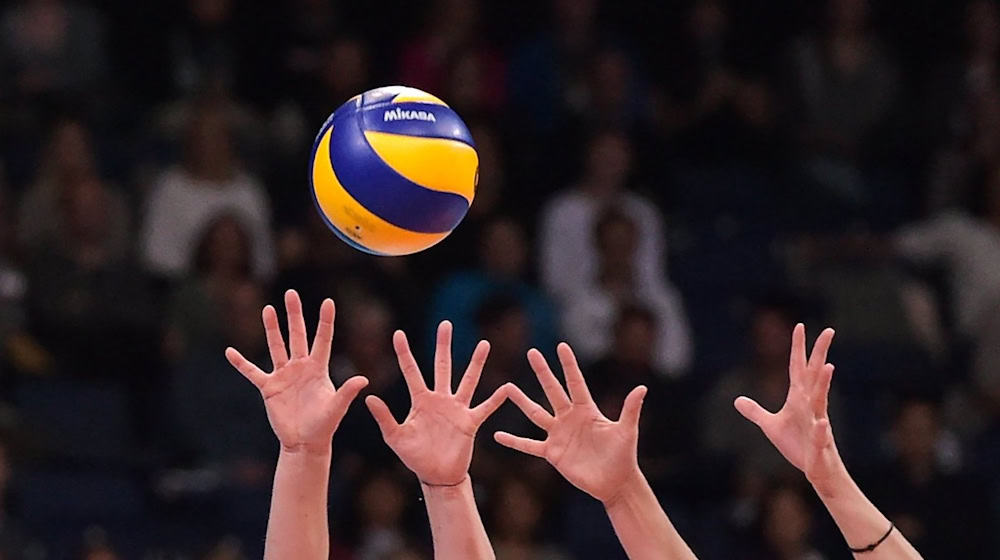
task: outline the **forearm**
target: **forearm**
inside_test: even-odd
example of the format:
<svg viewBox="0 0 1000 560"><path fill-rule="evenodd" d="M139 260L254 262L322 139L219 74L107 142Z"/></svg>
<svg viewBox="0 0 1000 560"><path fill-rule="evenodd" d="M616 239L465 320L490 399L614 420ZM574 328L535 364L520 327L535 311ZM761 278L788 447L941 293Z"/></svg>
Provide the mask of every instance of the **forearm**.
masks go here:
<svg viewBox="0 0 1000 560"><path fill-rule="evenodd" d="M644 476L638 470L630 483L623 485L621 493L604 505L617 535L630 560L695 559L696 557L676 530L661 506Z"/></svg>
<svg viewBox="0 0 1000 560"><path fill-rule="evenodd" d="M839 528L849 547L859 549L875 543L885 535L890 526L890 522L862 492L845 468L841 467L838 474L831 480L814 487ZM921 556L897 529L893 529L887 538L872 551L863 553L855 553L855 558L866 560L919 560Z"/></svg>
<svg viewBox="0 0 1000 560"><path fill-rule="evenodd" d="M322 450L290 449L281 448L275 474L264 556L265 560L283 560L293 558L303 560L325 560L329 558L329 531L327 513L327 499L330 468L332 453L330 448Z"/></svg>
<svg viewBox="0 0 1000 560"><path fill-rule="evenodd" d="M421 484L431 527L435 560L493 560L495 555L481 520L474 497L470 478L466 476L464 480L456 486L433 486Z"/></svg>

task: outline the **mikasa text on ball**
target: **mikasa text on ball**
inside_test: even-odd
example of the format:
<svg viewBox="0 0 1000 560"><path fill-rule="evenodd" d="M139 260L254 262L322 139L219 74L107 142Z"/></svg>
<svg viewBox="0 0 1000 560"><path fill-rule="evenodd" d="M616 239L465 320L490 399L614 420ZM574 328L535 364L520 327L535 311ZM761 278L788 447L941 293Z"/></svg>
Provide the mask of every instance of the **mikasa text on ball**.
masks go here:
<svg viewBox="0 0 1000 560"><path fill-rule="evenodd" d="M329 227L343 240L357 249L376 255L403 255L418 252L440 242L460 223L473 200L478 176L478 158L470 132L461 118L440 99L418 89L400 86L389 86L368 91L349 100L334 112L320 130L313 145L310 173L312 191L317 208Z"/></svg>

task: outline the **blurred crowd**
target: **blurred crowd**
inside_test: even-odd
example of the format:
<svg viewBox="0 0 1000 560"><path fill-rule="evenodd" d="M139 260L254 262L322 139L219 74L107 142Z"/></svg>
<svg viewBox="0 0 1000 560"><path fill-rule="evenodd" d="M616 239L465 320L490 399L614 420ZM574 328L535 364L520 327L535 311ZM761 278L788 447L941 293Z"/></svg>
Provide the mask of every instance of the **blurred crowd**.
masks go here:
<svg viewBox="0 0 1000 560"><path fill-rule="evenodd" d="M1000 551L1000 55L1000 8L991 0L509 1L188 0L176 2L15 0L0 12L0 559L235 559L260 557L276 448L258 393L222 357L227 344L267 365L259 309L291 287L303 294L309 324L327 295L339 303L332 373L337 383L361 372L401 419L410 404L390 347L391 330L405 328L428 361L435 323L447 317L455 323L455 360L466 360L478 338L493 342L479 398L509 380L538 393L523 353L533 345L550 355L559 339L574 345L603 412L616 418L627 390L640 383L650 387L641 427L640 462L674 522L702 558L803 560L847 558L846 549L803 481L732 407L734 397L747 394L773 410L784 401L791 327L797 321L837 328L832 421L841 451L876 503L928 558L996 558ZM447 100L469 123L482 162L478 192L467 218L444 243L414 257L377 259L350 249L325 228L311 204L306 168L313 136L330 111L363 90L396 82L425 89ZM500 560L616 559L624 557L599 504L567 485L543 461L510 453L490 440L493 429L538 435L509 404L483 427L472 467L477 499ZM417 483L388 450L364 407L355 404L336 435L331 490L332 559L351 560L428 559L429 533Z"/></svg>

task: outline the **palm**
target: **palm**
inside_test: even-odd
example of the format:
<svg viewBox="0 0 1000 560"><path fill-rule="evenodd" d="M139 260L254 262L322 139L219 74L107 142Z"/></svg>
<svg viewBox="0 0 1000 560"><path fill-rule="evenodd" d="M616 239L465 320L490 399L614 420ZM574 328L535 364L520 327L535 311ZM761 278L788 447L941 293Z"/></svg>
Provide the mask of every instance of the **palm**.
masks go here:
<svg viewBox="0 0 1000 560"><path fill-rule="evenodd" d="M285 296L289 327L290 358L280 331L276 312L272 306L264 307L263 321L274 370L272 374L266 374L232 348L227 349L226 355L230 362L261 391L270 425L284 448L289 449L307 448L326 449L350 403L368 382L364 377L351 378L337 391L330 378L328 369L335 311L333 301L325 300L321 308L320 320L312 350L309 351L301 305L298 295L290 290Z"/></svg>
<svg viewBox="0 0 1000 560"><path fill-rule="evenodd" d="M456 485L466 477L471 461L475 435L479 427L504 401L504 392L499 390L477 407L470 408L471 400L487 357L489 346L484 340L478 345L457 391L453 395L451 389L451 324L446 322L439 327L435 367L435 385L433 391L427 389L413 357L404 334L398 330L393 340L400 366L411 395L411 409L403 423L397 424L383 401L372 395L366 401L382 432L386 442L402 461L422 482L432 485Z"/></svg>
<svg viewBox="0 0 1000 560"><path fill-rule="evenodd" d="M827 411L828 395L834 367L826 362L828 352L834 333L832 329L825 330L816 341L811 357L806 358L804 326L800 324L794 329L789 370L790 385L786 401L780 411L772 415L747 397L740 397L735 403L738 410L748 419L757 424L772 443L791 464L805 473L810 480L826 477L836 452Z"/></svg>
<svg viewBox="0 0 1000 560"><path fill-rule="evenodd" d="M608 501L627 480L638 472L637 455L638 419L645 388L639 387L632 391L626 399L619 421L611 421L600 412L590 394L572 351L568 345L561 344L557 350L566 377L569 396L563 389L540 353L536 349L529 352L529 360L555 413L551 414L529 398L516 386L509 386L509 396L531 421L548 433L544 441L531 440L502 432L496 434L497 441L506 446L546 459L571 483L599 500Z"/></svg>

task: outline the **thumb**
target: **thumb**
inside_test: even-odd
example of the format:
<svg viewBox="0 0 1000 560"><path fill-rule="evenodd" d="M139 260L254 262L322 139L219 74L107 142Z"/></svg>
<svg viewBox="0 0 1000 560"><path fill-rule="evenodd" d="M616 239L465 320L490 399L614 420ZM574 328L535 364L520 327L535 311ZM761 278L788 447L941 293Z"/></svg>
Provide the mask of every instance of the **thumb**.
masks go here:
<svg viewBox="0 0 1000 560"><path fill-rule="evenodd" d="M829 420L824 418L817 421L813 426L811 435L813 446L817 449L823 449L831 443L833 438L831 426Z"/></svg>
<svg viewBox="0 0 1000 560"><path fill-rule="evenodd" d="M336 407L346 413L346 410L359 394L369 383L368 379L362 376L354 376L343 383L340 388L336 391L337 402Z"/></svg>
<svg viewBox="0 0 1000 560"><path fill-rule="evenodd" d="M365 400L366 405L378 425L384 440L388 440L392 433L398 428L398 424L384 401L380 398L374 395L369 395Z"/></svg>
<svg viewBox="0 0 1000 560"><path fill-rule="evenodd" d="M626 397L623 406L621 414L618 421L633 427L637 427L639 422L640 415L644 399L647 393L647 388L641 385L634 388Z"/></svg>
<svg viewBox="0 0 1000 560"><path fill-rule="evenodd" d="M762 407L754 400L744 396L740 396L735 400L734 405L738 412L747 419L762 429L772 415Z"/></svg>

